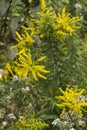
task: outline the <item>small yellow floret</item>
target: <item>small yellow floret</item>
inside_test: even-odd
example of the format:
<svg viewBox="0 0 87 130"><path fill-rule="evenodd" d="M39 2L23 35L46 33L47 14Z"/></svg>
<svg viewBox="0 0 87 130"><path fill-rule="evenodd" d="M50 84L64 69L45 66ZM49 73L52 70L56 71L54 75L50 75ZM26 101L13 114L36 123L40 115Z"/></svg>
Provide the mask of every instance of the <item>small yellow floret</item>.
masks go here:
<svg viewBox="0 0 87 130"><path fill-rule="evenodd" d="M46 9L46 5L45 0L41 0L41 7L42 11L45 11Z"/></svg>

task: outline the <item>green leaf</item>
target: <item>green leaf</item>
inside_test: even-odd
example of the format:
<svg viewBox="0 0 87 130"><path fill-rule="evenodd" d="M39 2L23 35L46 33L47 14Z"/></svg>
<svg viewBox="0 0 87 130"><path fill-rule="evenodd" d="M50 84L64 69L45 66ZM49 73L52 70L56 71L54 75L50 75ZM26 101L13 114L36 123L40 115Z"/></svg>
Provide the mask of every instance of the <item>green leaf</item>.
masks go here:
<svg viewBox="0 0 87 130"><path fill-rule="evenodd" d="M9 2L5 0L1 0L0 3L0 15L3 16L6 12L9 6Z"/></svg>
<svg viewBox="0 0 87 130"><path fill-rule="evenodd" d="M45 121L46 120L48 120L52 119L52 120L57 118L57 115L53 114L43 114L38 117L38 118Z"/></svg>
<svg viewBox="0 0 87 130"><path fill-rule="evenodd" d="M15 34L18 28L19 20L20 22L20 17L14 16L16 17L12 17L11 23L10 28L11 26L11 30L13 34L14 37L15 35Z"/></svg>

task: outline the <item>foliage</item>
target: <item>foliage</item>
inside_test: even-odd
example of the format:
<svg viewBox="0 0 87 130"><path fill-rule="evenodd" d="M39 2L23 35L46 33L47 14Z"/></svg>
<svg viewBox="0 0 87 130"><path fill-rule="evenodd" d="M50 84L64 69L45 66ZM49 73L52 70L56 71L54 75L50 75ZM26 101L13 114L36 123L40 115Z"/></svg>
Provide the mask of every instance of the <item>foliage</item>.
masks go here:
<svg viewBox="0 0 87 130"><path fill-rule="evenodd" d="M3 11L0 7L0 20L4 20L0 24L0 28L1 34L0 38L1 40L0 45L2 49L0 60L0 92L1 96L0 101L0 129L15 130L19 129L16 122L18 122L20 129L25 129L20 120L23 118L26 126L33 127L39 123L44 124L45 121L47 126L49 123L49 127L43 129L50 129L54 130L61 129L70 129L70 126L75 129L75 126L71 126L73 122L77 129L86 129L86 121L87 115L86 111L82 110L86 108L86 102L81 101L83 98L79 101L76 99L83 95L83 90L87 91L86 87L87 83L87 73L86 60L87 56L86 41L86 20L84 15L86 11L86 3L84 0L78 2L66 0L58 1L60 0L47 0L49 1L41 0L39 4L39 0L33 1L35 0L12 0L8 1L2 0L0 2L0 6L3 5ZM59 99L65 97L69 102L69 106L66 101L65 105L64 103L66 100ZM35 117L31 118L32 112L35 112ZM57 94L59 102L54 98ZM66 108L66 113L64 110L61 115L61 110ZM79 121L81 123L82 120L84 125L79 125ZM62 105L62 109L55 104ZM69 83L71 88L66 88ZM75 88L80 85L79 89ZM59 86L61 91L58 91ZM75 108L74 105L78 105ZM33 123L31 126L31 120ZM56 123L56 118L57 120L57 126ZM59 95L63 92L61 96ZM86 99L86 92L85 97Z"/></svg>

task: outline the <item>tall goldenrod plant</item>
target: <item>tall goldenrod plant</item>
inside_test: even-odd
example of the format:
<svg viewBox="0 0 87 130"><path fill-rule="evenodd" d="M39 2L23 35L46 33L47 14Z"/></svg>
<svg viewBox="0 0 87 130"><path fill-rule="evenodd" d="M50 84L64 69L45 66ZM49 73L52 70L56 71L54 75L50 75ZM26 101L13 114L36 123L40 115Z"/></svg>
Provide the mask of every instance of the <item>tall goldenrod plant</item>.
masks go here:
<svg viewBox="0 0 87 130"><path fill-rule="evenodd" d="M17 57L15 61L14 60L11 66L8 62L5 67L5 72L6 70L4 77L6 81L7 77L9 74L13 76L14 76L16 73L18 77L21 78L27 78L31 79L34 78L34 80L38 80L38 77L45 79L47 78L41 73L48 73L50 72L46 70L44 65L40 65L40 61L41 63L45 58L46 60L46 56L42 56L35 61L33 61L33 60L30 48L31 48L32 45L33 47L34 42L35 42L33 38L34 38L34 30L33 28L29 28L21 27L23 28L23 32L24 33L20 34L18 32L16 33L17 37L17 41L18 41L17 45L13 46L12 48L13 48L17 47L18 51L16 54L16 58ZM29 35L28 31L32 31L31 32Z"/></svg>
<svg viewBox="0 0 87 130"><path fill-rule="evenodd" d="M38 114L43 114L42 119L43 120L49 120L55 118L55 113L58 113L57 112L54 108L56 107L55 98L55 94L59 86L61 85L61 87L66 87L67 82L68 83L73 84L77 84L82 78L81 71L80 73L82 62L82 56L81 58L82 50L82 45L80 40L77 34L78 34L80 26L79 25L79 21L81 20L78 16L74 17L72 17L70 13L67 13L67 10L65 6L59 13L55 13L55 10L52 8L48 8L45 2L45 0L41 0L41 11L37 13L38 17L39 18L35 18L31 19L33 26L34 27L26 27L22 26L22 32L16 32L16 36L17 44L11 48L17 48L17 52L15 56L15 60L10 63L7 63L5 67L5 72L3 76L3 77L6 81L9 77L14 77L15 74L20 80L27 81L29 82L25 82L25 86L21 90L17 91L20 92L24 93L23 101L25 102L25 107L27 103L27 105L28 109L26 113L28 113L31 109L42 112ZM83 90L80 91L72 89L66 89L66 91L61 90L64 96L58 96L57 99L61 101L60 102L61 103L56 105L59 107L61 107L67 111L72 112L78 113L78 114L82 115L82 111L84 106L87 104L80 101L80 102L77 101L77 97L78 99L81 93L82 94ZM35 120L31 120L28 124L25 118L24 121L25 124L20 124L23 123L23 122L19 122L20 129L23 127L31 128L31 129L35 129L36 128L34 127L40 123L42 123ZM34 126L33 128L30 127L33 126L29 123L33 122ZM34 39L36 38L40 40L40 44L38 44L38 40ZM35 49L34 45L37 41L37 46ZM29 100L30 102L32 107L29 106ZM29 97L30 98L26 98L27 93ZM22 107L24 106L19 103L21 108ZM79 105L75 108L73 107L77 105L75 104ZM17 95L20 99L21 93L20 96ZM42 79L47 79L45 80L40 80ZM50 114L54 114L53 115L50 116ZM27 88L26 86L27 84L28 86ZM19 101L22 100L21 98ZM72 96L72 98L69 97Z"/></svg>

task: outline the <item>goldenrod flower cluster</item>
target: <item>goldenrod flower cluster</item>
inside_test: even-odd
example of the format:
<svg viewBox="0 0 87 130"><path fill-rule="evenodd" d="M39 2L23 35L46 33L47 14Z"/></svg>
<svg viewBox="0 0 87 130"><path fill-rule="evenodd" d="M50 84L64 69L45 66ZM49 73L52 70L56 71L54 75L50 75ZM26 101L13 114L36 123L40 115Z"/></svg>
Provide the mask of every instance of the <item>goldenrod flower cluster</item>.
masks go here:
<svg viewBox="0 0 87 130"><path fill-rule="evenodd" d="M18 59L14 61L12 67L8 62L5 68L6 72L5 76L8 76L6 75L11 74L13 76L15 74L17 74L19 78L26 78L26 77L30 79L33 78L35 79L33 80L38 80L38 77L45 79L47 78L42 74L44 73L48 73L50 72L46 70L44 65L40 65L40 62L44 60L46 57L47 56L43 56L38 59L39 60L33 61L30 51L30 50L26 52L27 51L23 50L22 51L18 53ZM6 77L5 78L6 80Z"/></svg>
<svg viewBox="0 0 87 130"><path fill-rule="evenodd" d="M7 63L5 67L5 72L2 78L2 79L7 80L8 75L11 74L13 76L14 76L13 69L13 65L12 67L10 63Z"/></svg>
<svg viewBox="0 0 87 130"><path fill-rule="evenodd" d="M80 99L81 95L83 95L84 91L84 89L80 89L76 87L77 88L66 88L66 89L64 92L60 87L60 91L62 94L62 96L56 96L56 99L60 102L58 103L57 104L58 108L59 107L64 111L68 112L72 114L77 114L81 116L84 114L81 112L85 111L84 107L87 107L87 101L84 101Z"/></svg>
<svg viewBox="0 0 87 130"><path fill-rule="evenodd" d="M57 26L54 28L57 30L57 34L61 36L61 35L64 36L68 35L73 36L75 33L76 35L76 31L80 28L78 25L75 24L77 23L82 19L78 17L74 17L72 18L70 17L70 13L66 13L66 7L64 7L61 14L59 13L58 12L58 17L56 17Z"/></svg>
<svg viewBox="0 0 87 130"><path fill-rule="evenodd" d="M22 120L16 123L19 129L20 130L25 129L29 130L27 129L32 130L43 130L44 128L50 126L47 124L48 123L42 122L33 118L31 118L27 120L25 116Z"/></svg>
<svg viewBox="0 0 87 130"><path fill-rule="evenodd" d="M40 37L46 39L44 38L48 38L52 39L53 37L53 41L56 37L57 38L62 41L63 40L65 39L67 35L72 36L76 34L76 31L81 27L77 25L78 23L78 22L82 19L77 16L78 17L71 17L70 13L67 13L66 11L66 7L63 8L61 13L56 14L54 11L54 10L51 9L46 7L45 1L43 0L41 2L41 8L42 10L39 14L38 12L39 18L38 20L35 20L36 25L37 23L36 30L37 28L37 33L40 34Z"/></svg>
<svg viewBox="0 0 87 130"><path fill-rule="evenodd" d="M18 34L20 33L16 32L17 39L16 37L17 43L17 44L11 48L16 48L16 47L21 50L25 48L25 49L28 48L33 45L34 41L35 43L34 37L35 33L35 29L33 28L27 28L23 26L22 25L22 30L23 30L22 34Z"/></svg>
<svg viewBox="0 0 87 130"><path fill-rule="evenodd" d="M33 79L38 80L37 76L38 77L42 77L41 78L45 79L47 78L43 75L41 74L44 73L49 73L49 71L45 70L45 66L41 65L38 64L47 57L44 56L35 61L32 60L32 56L31 55L29 50L29 52L25 53L27 52L23 52L22 55L19 55L18 62L16 61L14 62L15 66L15 68L14 68L16 73L17 73L20 78L29 76L35 78Z"/></svg>
<svg viewBox="0 0 87 130"><path fill-rule="evenodd" d="M45 79L47 78L42 74L44 73L48 73L50 72L46 70L44 65L40 65L40 62L44 60L46 57L47 56L43 56L38 59L34 61L32 57L31 50L30 52L31 47L35 41L34 42L35 30L34 28L27 28L23 26L22 27L23 31L22 32L24 33L20 34L17 32L16 31L17 39L16 37L17 42L18 43L14 46L10 48L17 48L18 50L16 54L16 57L12 64L7 63L5 67L5 72L4 76L3 76L5 80L6 80L9 74L12 76L14 76L16 74L19 78L23 78L28 77L26 78L30 79L34 78L34 80L38 80L38 77Z"/></svg>
<svg viewBox="0 0 87 130"><path fill-rule="evenodd" d="M46 10L44 13L43 11L39 13L38 14L40 18L41 19L37 20L35 18L34 22L37 24L36 27L37 34L41 35L40 36L40 38L43 38L41 39L46 38L50 38L50 40L52 36L53 38L52 34L53 36L55 25L56 27L55 20L56 16L54 12L50 10Z"/></svg>

